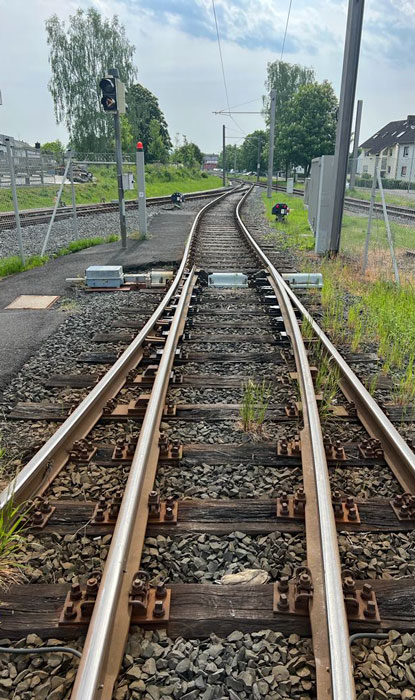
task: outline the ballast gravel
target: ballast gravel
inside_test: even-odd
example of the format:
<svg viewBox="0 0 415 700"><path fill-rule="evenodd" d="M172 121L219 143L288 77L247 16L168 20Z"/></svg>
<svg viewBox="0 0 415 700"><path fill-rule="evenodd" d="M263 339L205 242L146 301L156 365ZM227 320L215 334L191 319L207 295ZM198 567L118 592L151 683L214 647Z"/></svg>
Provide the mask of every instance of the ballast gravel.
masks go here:
<svg viewBox="0 0 415 700"><path fill-rule="evenodd" d="M342 568L351 570L355 579L397 579L408 576L413 577L415 573L415 537L413 532L403 533L360 533L340 532L338 539Z"/></svg>
<svg viewBox="0 0 415 700"><path fill-rule="evenodd" d="M146 537L140 566L150 575L152 583L162 580L169 582L198 583L213 583L226 574L236 573L249 568L258 568L267 571L274 582L283 575L292 576L296 568L306 563L305 538L303 534L293 536L286 533L273 533L262 536L253 536L238 532L219 537L211 534L180 536L168 536Z"/></svg>
<svg viewBox="0 0 415 700"><path fill-rule="evenodd" d="M223 444L257 442L261 440L277 440L281 439L287 435L287 423L269 420L265 420L262 426L262 431L260 435L254 432L247 432L243 430L242 424L234 420L226 420L215 423L204 421L195 421L189 422L177 420L168 422L167 416L163 423L162 428L168 435L171 440L179 440L182 444L193 443Z"/></svg>

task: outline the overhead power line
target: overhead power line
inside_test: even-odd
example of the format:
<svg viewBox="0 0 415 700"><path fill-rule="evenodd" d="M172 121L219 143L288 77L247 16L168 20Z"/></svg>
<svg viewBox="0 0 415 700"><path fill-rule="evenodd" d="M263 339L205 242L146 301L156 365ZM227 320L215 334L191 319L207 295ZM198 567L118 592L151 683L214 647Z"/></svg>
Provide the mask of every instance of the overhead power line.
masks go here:
<svg viewBox="0 0 415 700"><path fill-rule="evenodd" d="M290 0L287 17L286 25L285 30L282 47L280 59L281 61L284 53L285 44L287 33L290 16L291 10L292 0Z"/></svg>

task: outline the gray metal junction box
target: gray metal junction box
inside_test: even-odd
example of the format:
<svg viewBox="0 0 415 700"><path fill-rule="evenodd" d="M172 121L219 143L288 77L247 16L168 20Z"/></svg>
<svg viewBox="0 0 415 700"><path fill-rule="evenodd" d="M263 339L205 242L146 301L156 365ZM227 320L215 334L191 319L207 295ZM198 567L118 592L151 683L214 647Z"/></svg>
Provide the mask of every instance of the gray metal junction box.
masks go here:
<svg viewBox="0 0 415 700"><path fill-rule="evenodd" d="M308 191L308 220L315 236L315 252L322 255L326 253L329 249L334 197L334 155L325 155L312 160L311 175Z"/></svg>

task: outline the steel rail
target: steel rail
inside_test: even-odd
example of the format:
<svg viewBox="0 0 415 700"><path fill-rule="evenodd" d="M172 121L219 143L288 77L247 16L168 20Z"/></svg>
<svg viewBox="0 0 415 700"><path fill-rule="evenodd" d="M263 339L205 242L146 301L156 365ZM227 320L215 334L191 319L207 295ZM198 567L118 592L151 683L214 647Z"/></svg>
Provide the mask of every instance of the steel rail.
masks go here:
<svg viewBox="0 0 415 700"><path fill-rule="evenodd" d="M318 524L320 542L321 560L315 567L311 566L311 572L316 571L318 579L314 576L314 596L310 612L316 660L317 689L319 698L338 700L352 700L356 697L349 641L349 632L342 587L341 570L336 527L332 504L329 477L319 416L314 387L303 340L285 284L281 276L248 231L240 216L240 210L252 187L240 201L236 208L236 219L239 227L259 258L268 270L277 290L277 294L288 318L300 385L304 426L302 446L306 453L303 457L304 475L310 484L313 474L316 490L315 494L307 492L307 486L305 483L307 499L306 516L309 510L309 520L306 520L306 535L310 526L310 506L314 510L312 501L316 498L315 511L318 519L317 523L311 523L314 533ZM316 560L316 553L307 547L307 559ZM305 461L311 460L312 474L307 473ZM326 646L330 658L326 658ZM318 547L314 539L313 544ZM324 665L328 662L328 668Z"/></svg>
<svg viewBox="0 0 415 700"><path fill-rule="evenodd" d="M69 458L69 452L74 442L84 437L100 418L104 406L110 397L119 391L129 370L135 367L141 359L141 349L146 337L153 328L176 291L185 267L193 235L200 219L207 210L229 195L233 191L227 191L204 206L197 214L194 220L181 264L172 285L159 305L148 321L129 346L87 396L33 457L0 495L0 510L10 503L19 504L32 497L37 493L43 493L53 479Z"/></svg>
<svg viewBox="0 0 415 700"><path fill-rule="evenodd" d="M44 209L24 210L20 211L21 223L23 226L34 225L48 221L53 211L53 208L42 208ZM118 210L118 203L114 202L106 202L104 203L91 203L77 206L77 215L82 216L88 216L103 213L110 213ZM225 188L221 187L210 190L205 190L188 193L184 193L185 198L189 200L198 199L202 199L229 191L229 187ZM146 201L147 205L151 206L171 203L171 196L157 196L155 197L148 197ZM67 206L63 207L59 207L56 214L55 220L63 220L72 216L73 211L72 207ZM14 222L14 212L0 212L0 228L6 224ZM126 200L126 210L132 210L137 208L137 200Z"/></svg>
<svg viewBox="0 0 415 700"><path fill-rule="evenodd" d="M126 564L133 539L133 533L145 476L152 451L155 447L154 436L159 427L180 327L187 297L193 281L194 267L184 285L164 348L143 422L125 490L96 602L84 646L81 660L70 700L95 700L104 686L103 676L108 647L111 637L122 584L125 577ZM139 564L139 553L135 552L137 568Z"/></svg>

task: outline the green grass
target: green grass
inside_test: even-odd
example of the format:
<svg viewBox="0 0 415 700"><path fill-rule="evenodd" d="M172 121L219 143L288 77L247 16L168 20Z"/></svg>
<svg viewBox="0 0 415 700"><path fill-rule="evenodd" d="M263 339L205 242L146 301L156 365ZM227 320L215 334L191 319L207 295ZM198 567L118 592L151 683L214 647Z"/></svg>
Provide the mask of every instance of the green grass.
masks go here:
<svg viewBox="0 0 415 700"><path fill-rule="evenodd" d="M49 256L41 256L37 255L26 258L26 264L23 265L19 256L13 256L2 258L0 258L0 277L5 277L20 272L44 265L49 260Z"/></svg>
<svg viewBox="0 0 415 700"><path fill-rule="evenodd" d="M188 192L213 189L222 186L221 178L196 170L176 168L164 166L146 166L146 188L148 197L168 195L175 191ZM95 183L84 183L75 185L76 200L77 204L83 204L96 202L117 200L118 196L115 166L90 167L97 180ZM19 187L17 191L19 208L26 209L50 207L54 205L55 197L59 189L59 184L34 187ZM0 188L0 211L10 211L14 208L10 189ZM68 206L71 202L71 193L70 186L65 185L63 190L62 199ZM125 191L125 198L131 200L137 197L137 190ZM135 172L135 166L125 164L123 172Z"/></svg>
<svg viewBox="0 0 415 700"><path fill-rule="evenodd" d="M415 198L412 189L412 196L399 195L395 193L390 193L388 189L384 189L385 199L386 203L388 204L407 207L411 208L415 208ZM346 191L346 196L369 201L371 194L371 188L363 188L357 187L354 189ZM381 204L381 197L378 189L377 191L375 201Z"/></svg>
<svg viewBox="0 0 415 700"><path fill-rule="evenodd" d="M50 260L50 256L43 256L35 255L27 258L24 266L19 256L13 256L0 258L0 278L35 268L44 265ZM106 237L99 237L79 239L68 244L68 246L59 250L53 257L57 257L67 255L91 247L102 244L114 242L120 239L117 235L113 234Z"/></svg>
<svg viewBox="0 0 415 700"><path fill-rule="evenodd" d="M260 434L262 431L262 427L271 396L271 387L263 380L260 384L250 379L242 386L244 391L240 410L240 414L242 421L243 429L248 432L249 430Z"/></svg>
<svg viewBox="0 0 415 700"><path fill-rule="evenodd" d="M270 224L275 231L275 236L270 233L269 240L273 240L281 246L281 242L286 247L293 247L303 250L312 250L314 247L314 236L309 227L307 218L307 214L301 198L283 193L273 193L271 199L268 199L265 191L262 196L265 207L267 217L274 223ZM277 201L286 203L290 210L286 221L282 223L275 221L275 217L271 213L272 208Z"/></svg>
<svg viewBox="0 0 415 700"><path fill-rule="evenodd" d="M22 581L22 565L17 562L17 557L22 547L24 541L25 517L27 510L24 506L15 506L12 498L4 508L0 510L0 590L6 590L13 584Z"/></svg>

